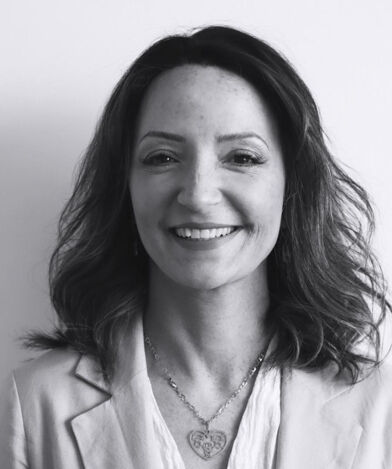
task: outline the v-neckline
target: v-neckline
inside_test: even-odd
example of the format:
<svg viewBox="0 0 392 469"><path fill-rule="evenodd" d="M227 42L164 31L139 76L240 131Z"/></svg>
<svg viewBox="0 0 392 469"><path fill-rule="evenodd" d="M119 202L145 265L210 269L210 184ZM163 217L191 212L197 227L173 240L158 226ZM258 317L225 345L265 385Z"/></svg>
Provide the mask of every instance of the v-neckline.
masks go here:
<svg viewBox="0 0 392 469"><path fill-rule="evenodd" d="M261 380L261 376L267 371L261 366L256 375L251 393L248 399L243 413L241 417L237 432L234 438L228 461L227 468L234 467L237 447L241 440L244 430L244 423L248 417L248 415L254 407L254 400L256 399L256 395L260 392ZM176 442L163 416L153 391L152 384L147 373L148 384L148 388L153 405L154 412L153 414L153 418L158 419L158 423L165 432L164 438L171 448L171 453L174 453L179 465L180 466L175 466L175 469L186 469L185 463L179 450Z"/></svg>

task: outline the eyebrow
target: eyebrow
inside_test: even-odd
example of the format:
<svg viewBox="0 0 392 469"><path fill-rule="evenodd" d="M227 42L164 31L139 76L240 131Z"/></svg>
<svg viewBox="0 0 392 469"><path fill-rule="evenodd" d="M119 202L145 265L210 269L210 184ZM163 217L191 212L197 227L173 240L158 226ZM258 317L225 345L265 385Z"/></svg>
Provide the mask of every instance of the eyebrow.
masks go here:
<svg viewBox="0 0 392 469"><path fill-rule="evenodd" d="M256 138L260 140L269 150L269 146L265 139L264 140L261 136L254 132L245 132L243 133L236 133L221 135L216 138L217 142L220 143L226 141L236 140L250 138ZM139 141L139 145L145 138L151 137L162 138L178 142L185 142L186 140L183 136L169 132L152 130L147 132Z"/></svg>
<svg viewBox="0 0 392 469"><path fill-rule="evenodd" d="M185 142L185 138L177 134L161 131L154 131L154 130L146 133L139 141L140 144L145 138L150 137L155 137L162 138L178 142Z"/></svg>
<svg viewBox="0 0 392 469"><path fill-rule="evenodd" d="M262 142L269 148L269 146L265 139L264 140L261 136L254 132L245 132L243 133L236 133L219 136L217 137L217 141L219 142L235 140L250 138L256 138L260 140Z"/></svg>

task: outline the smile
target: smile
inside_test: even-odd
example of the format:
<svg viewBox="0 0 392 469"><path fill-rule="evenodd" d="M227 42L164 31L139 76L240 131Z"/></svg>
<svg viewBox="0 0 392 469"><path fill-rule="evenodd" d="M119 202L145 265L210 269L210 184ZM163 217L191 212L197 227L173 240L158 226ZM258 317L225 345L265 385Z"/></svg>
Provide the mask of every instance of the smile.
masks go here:
<svg viewBox="0 0 392 469"><path fill-rule="evenodd" d="M230 226L226 227L206 229L197 229L184 227L173 229L176 236L183 239L196 240L200 240L200 241L213 239L217 238L221 238L227 236L235 231L238 228L234 226Z"/></svg>

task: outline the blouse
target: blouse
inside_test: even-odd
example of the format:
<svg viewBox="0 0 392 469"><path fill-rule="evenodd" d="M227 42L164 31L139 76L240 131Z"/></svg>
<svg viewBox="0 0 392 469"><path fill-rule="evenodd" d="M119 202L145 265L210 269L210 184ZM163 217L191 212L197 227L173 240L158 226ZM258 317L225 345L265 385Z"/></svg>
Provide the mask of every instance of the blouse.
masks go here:
<svg viewBox="0 0 392 469"><path fill-rule="evenodd" d="M239 429L232 448L227 469L237 469L243 467L250 469L275 469L275 456L277 436L280 422L280 389L281 375L280 370L275 368L266 370L261 367L257 375L252 392L250 396L240 423ZM161 413L150 386L150 391L147 397L151 404L156 446L156 451L160 454L160 458L163 464L163 469L186 469L173 437L170 432Z"/></svg>

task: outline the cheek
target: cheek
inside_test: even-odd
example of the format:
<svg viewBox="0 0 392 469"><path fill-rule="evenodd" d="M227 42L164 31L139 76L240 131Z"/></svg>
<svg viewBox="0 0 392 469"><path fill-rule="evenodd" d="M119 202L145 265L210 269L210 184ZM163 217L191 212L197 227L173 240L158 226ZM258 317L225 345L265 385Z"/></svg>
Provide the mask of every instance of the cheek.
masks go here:
<svg viewBox="0 0 392 469"><path fill-rule="evenodd" d="M154 198L148 197L149 189L143 181L135 176L135 177L131 179L130 188L130 192L132 205L136 223L139 234L144 244L145 244L145 237L152 234L151 226L154 212L157 211L154 208Z"/></svg>
<svg viewBox="0 0 392 469"><path fill-rule="evenodd" d="M137 172L130 181L130 193L137 229L142 242L148 253L153 257L156 252L163 249L164 240L162 236L162 232L170 209L172 197L169 185L161 178L158 182L156 178Z"/></svg>
<svg viewBox="0 0 392 469"><path fill-rule="evenodd" d="M243 210L250 224L254 225L255 231L265 234L279 230L284 198L284 179L268 179L248 187L245 193L246 195L243 199Z"/></svg>
<svg viewBox="0 0 392 469"><path fill-rule="evenodd" d="M131 179L130 188L130 192L133 209L135 214L136 220L145 223L154 219L154 215L158 214L162 204L163 196L160 185L155 183L149 178L141 177L138 173Z"/></svg>

